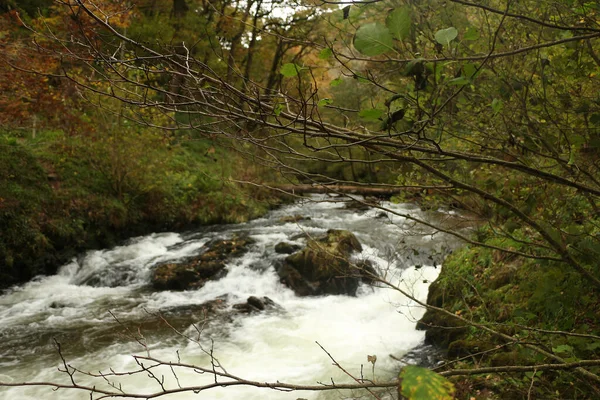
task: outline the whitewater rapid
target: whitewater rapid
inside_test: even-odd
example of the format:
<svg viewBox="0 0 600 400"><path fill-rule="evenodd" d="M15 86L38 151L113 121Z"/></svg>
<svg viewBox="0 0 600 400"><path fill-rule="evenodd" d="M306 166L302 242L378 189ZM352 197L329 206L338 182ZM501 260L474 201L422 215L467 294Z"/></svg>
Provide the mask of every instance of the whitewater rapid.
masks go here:
<svg viewBox="0 0 600 400"><path fill-rule="evenodd" d="M415 330L415 324L425 311L415 301L390 288L361 285L357 296L298 297L279 282L274 265L286 256L275 253L274 244L284 241L302 245L306 239L296 237L300 233L318 235L330 229L347 229L356 234L364 249L356 258L370 260L387 280L412 294L417 300L425 301L429 284L438 274L444 255L458 244L452 237L430 230L419 229L408 219L377 209L358 211L345 208L344 203L325 196L314 196L306 200L273 211L265 217L244 224L207 227L188 233L159 233L132 239L118 248L87 252L61 268L56 276L42 277L8 291L0 297L0 382L47 381L69 383L69 377L58 370L62 363L56 351L55 339L69 364L85 371L131 371L138 368L132 354L149 355L165 361L179 361L211 368L210 351L229 373L250 380L314 385L320 382L351 383L351 379L332 363L331 356L352 375L377 380L390 380L397 372L403 355L423 344L424 332ZM210 240L231 237L235 234L247 234L256 241L247 253L228 262L226 276L197 290L180 292L155 292L148 287L154 265L180 260L198 254ZM349 392L286 392L238 386L212 389L199 395L189 392L165 397L169 399L307 399L352 398ZM0 388L0 400L67 399L89 399L89 393L62 389L55 391L42 387ZM160 369L166 389L211 382L214 377L192 371L177 371L177 380L168 367ZM227 312L234 304L244 302L249 296L268 297L278 305L275 309L256 314L242 315ZM158 383L144 374L115 379L126 392L153 393L161 389ZM382 203L384 207L398 213L426 219L455 218L451 213L424 213L414 205ZM202 304L219 298L224 305L223 318L209 316L206 322ZM79 376L81 384L109 387L102 379ZM197 344L174 332L160 319L159 313L181 333L199 339ZM297 222L282 222L282 217L300 215L307 219ZM374 366L366 360L369 355L378 356Z"/></svg>

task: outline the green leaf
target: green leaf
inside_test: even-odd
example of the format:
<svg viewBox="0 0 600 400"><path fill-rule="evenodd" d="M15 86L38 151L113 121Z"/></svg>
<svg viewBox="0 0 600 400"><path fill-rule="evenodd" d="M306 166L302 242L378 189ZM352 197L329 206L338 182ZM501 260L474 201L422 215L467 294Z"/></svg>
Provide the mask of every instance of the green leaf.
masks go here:
<svg viewBox="0 0 600 400"><path fill-rule="evenodd" d="M494 114L497 114L502 111L503 107L503 101L500 99L494 98L491 104L492 109L494 112Z"/></svg>
<svg viewBox="0 0 600 400"><path fill-rule="evenodd" d="M380 119L383 115L384 113L385 112L379 109L364 109L366 110L361 110L358 115L361 118L368 121L376 121Z"/></svg>
<svg viewBox="0 0 600 400"><path fill-rule="evenodd" d="M459 76L461 77L450 79L452 80L447 81L447 84L450 85L454 85L463 86L468 84L471 82L468 78L464 76Z"/></svg>
<svg viewBox="0 0 600 400"><path fill-rule="evenodd" d="M600 114L596 113L591 115L589 120L592 124L599 125L600 125Z"/></svg>
<svg viewBox="0 0 600 400"><path fill-rule="evenodd" d="M401 380L401 394L409 400L450 400L454 399L454 395L455 389L452 383L442 376L428 369L415 366L405 366L402 370L399 377Z"/></svg>
<svg viewBox="0 0 600 400"><path fill-rule="evenodd" d="M331 48L324 48L319 54L319 58L325 60L331 58L331 57L333 54L333 52Z"/></svg>
<svg viewBox="0 0 600 400"><path fill-rule="evenodd" d="M574 135L570 137L571 144L577 149L582 147L586 142L586 138L583 136L579 134L574 134Z"/></svg>
<svg viewBox="0 0 600 400"><path fill-rule="evenodd" d="M595 351L599 349L600 349L600 343L598 342L594 342L589 344L588 344L586 348L589 351Z"/></svg>
<svg viewBox="0 0 600 400"><path fill-rule="evenodd" d="M393 39L391 34L387 27L379 23L370 23L360 27L356 32L354 38L354 46L361 54L368 56L376 56L384 53L392 49L393 49Z"/></svg>
<svg viewBox="0 0 600 400"><path fill-rule="evenodd" d="M330 82L330 87L335 87L339 86L342 82L342 78L336 78Z"/></svg>
<svg viewBox="0 0 600 400"><path fill-rule="evenodd" d="M319 108L320 107L324 107L333 103L333 100L329 98L325 98L320 100L319 100L317 104Z"/></svg>
<svg viewBox="0 0 600 400"><path fill-rule="evenodd" d="M383 119L382 130L391 130L394 126L395 123L403 119L405 115L406 111L405 109L399 109L391 114L390 116Z"/></svg>
<svg viewBox="0 0 600 400"><path fill-rule="evenodd" d="M478 31L476 28L472 27L468 27L464 35L463 34L463 39L466 40L473 41L479 39L480 36Z"/></svg>
<svg viewBox="0 0 600 400"><path fill-rule="evenodd" d="M284 63L280 69L280 73L285 77L294 77L298 75L299 71L303 69L303 68L293 63L286 63L285 65Z"/></svg>
<svg viewBox="0 0 600 400"><path fill-rule="evenodd" d="M471 63L466 63L468 64L463 65L463 69L464 73L467 78L473 78L477 72L477 67L475 64Z"/></svg>
<svg viewBox="0 0 600 400"><path fill-rule="evenodd" d="M276 104L274 108L274 114L277 116L279 116L281 113L283 109L283 105L281 104Z"/></svg>
<svg viewBox="0 0 600 400"><path fill-rule="evenodd" d="M451 27L444 29L440 30L435 33L435 40L439 43L443 45L449 46L450 42L454 40L458 36L458 32L456 28L452 27Z"/></svg>
<svg viewBox="0 0 600 400"><path fill-rule="evenodd" d="M342 83L342 78L335 78L335 79L330 82L329 81L329 86L333 87L340 86Z"/></svg>
<svg viewBox="0 0 600 400"><path fill-rule="evenodd" d="M385 102L386 107L388 107L389 108L394 101L405 98L405 95L403 94L397 94L387 99Z"/></svg>
<svg viewBox="0 0 600 400"><path fill-rule="evenodd" d="M556 347L551 348L554 353L572 353L573 349L571 346L567 345L560 345Z"/></svg>
<svg viewBox="0 0 600 400"><path fill-rule="evenodd" d="M575 162L576 149L577 149L575 145L572 144L570 147L570 153L568 163L568 165L573 165Z"/></svg>
<svg viewBox="0 0 600 400"><path fill-rule="evenodd" d="M536 371L535 373L532 371L527 371L529 372L525 372L525 376L527 380L531 380L533 377L537 377L541 375L542 375L543 371Z"/></svg>
<svg viewBox="0 0 600 400"><path fill-rule="evenodd" d="M386 25L393 37L399 40L403 40L409 37L412 24L411 23L411 9L405 5L404 7L394 8L388 15L386 21Z"/></svg>

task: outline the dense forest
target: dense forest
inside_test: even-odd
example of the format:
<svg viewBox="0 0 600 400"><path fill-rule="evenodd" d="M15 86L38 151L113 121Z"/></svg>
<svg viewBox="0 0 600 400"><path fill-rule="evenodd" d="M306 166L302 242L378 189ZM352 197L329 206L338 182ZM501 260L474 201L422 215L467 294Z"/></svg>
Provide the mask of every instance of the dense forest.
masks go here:
<svg viewBox="0 0 600 400"><path fill-rule="evenodd" d="M293 185L308 185L335 193L345 187L393 193L395 202L416 201L423 210L454 209L477 220L471 234L407 214L401 216L459 237L465 245L446 258L440 277L430 287L427 310L418 327L427 330L427 342L444 349L448 362L427 376L400 375L399 396L411 399L591 399L600 397L600 78L600 4L578 0L537 1L389 0L361 1L266 0L1 1L0 51L3 64L0 79L0 285L4 287L49 273L82 249L106 247L132 235L199 224L247 221L292 198ZM387 383L356 381L357 386L384 387ZM418 386L421 377L431 384Z"/></svg>

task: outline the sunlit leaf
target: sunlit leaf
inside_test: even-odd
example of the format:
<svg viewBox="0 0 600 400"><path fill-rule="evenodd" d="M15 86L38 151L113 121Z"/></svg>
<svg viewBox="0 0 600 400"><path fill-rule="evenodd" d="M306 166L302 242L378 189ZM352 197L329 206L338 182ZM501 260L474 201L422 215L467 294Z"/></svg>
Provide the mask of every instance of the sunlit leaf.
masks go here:
<svg viewBox="0 0 600 400"><path fill-rule="evenodd" d="M450 42L457 38L458 34L458 33L457 29L453 27L451 27L444 29L440 30L435 33L435 40L439 43L446 46L449 46Z"/></svg>
<svg viewBox="0 0 600 400"><path fill-rule="evenodd" d="M324 48L319 54L319 58L325 60L330 58L333 54L333 52L331 48Z"/></svg>
<svg viewBox="0 0 600 400"><path fill-rule="evenodd" d="M330 87L335 87L339 86L342 82L342 78L336 78L330 82Z"/></svg>
<svg viewBox="0 0 600 400"><path fill-rule="evenodd" d="M319 108L320 107L324 107L333 103L333 100L329 98L325 98L320 100L319 100L317 104Z"/></svg>
<svg viewBox="0 0 600 400"><path fill-rule="evenodd" d="M285 77L293 77L297 76L299 72L302 68L296 64L292 63L286 63L285 65L284 63L280 69L280 73Z"/></svg>
<svg viewBox="0 0 600 400"><path fill-rule="evenodd" d="M406 38L410 35L411 25L411 9L407 6L403 7L396 8L389 13L386 21L386 25L393 37L399 40L402 40Z"/></svg>
<svg viewBox="0 0 600 400"><path fill-rule="evenodd" d="M380 23L370 23L362 26L356 31L354 39L354 46L361 54L368 56L374 56L382 54L393 49L393 38L388 28Z"/></svg>
<svg viewBox="0 0 600 400"><path fill-rule="evenodd" d="M277 116L279 116L283 110L283 105L281 104L276 104L274 108L274 114Z"/></svg>
<svg viewBox="0 0 600 400"><path fill-rule="evenodd" d="M400 373L401 387L401 394L409 400L450 400L454 399L454 395L455 389L452 383L442 376L428 369L415 366L405 366Z"/></svg>
<svg viewBox="0 0 600 400"><path fill-rule="evenodd" d="M385 111L378 109L364 109L366 110L361 110L358 115L361 118L368 121L376 121L380 119L383 115Z"/></svg>
<svg viewBox="0 0 600 400"><path fill-rule="evenodd" d="M553 347L552 350L555 353L572 353L573 349L571 346L567 345L558 345L560 346Z"/></svg>

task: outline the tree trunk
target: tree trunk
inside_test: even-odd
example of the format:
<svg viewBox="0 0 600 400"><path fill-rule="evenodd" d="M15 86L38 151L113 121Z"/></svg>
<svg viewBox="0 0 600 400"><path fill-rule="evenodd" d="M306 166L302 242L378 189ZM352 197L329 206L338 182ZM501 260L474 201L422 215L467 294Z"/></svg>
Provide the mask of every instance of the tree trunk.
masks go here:
<svg viewBox="0 0 600 400"><path fill-rule="evenodd" d="M245 31L246 26L246 22L248 18L253 3L252 1L248 1L244 14L241 21L239 30L232 39L228 60L228 69L226 79L226 83L233 84L233 77L235 66L235 54L237 50L241 43L241 39Z"/></svg>
<svg viewBox="0 0 600 400"><path fill-rule="evenodd" d="M189 6L187 5L185 0L173 0L173 16L178 19L185 17L186 14L189 9Z"/></svg>
<svg viewBox="0 0 600 400"><path fill-rule="evenodd" d="M273 57L272 65L269 74L266 87L266 93L270 94L272 90L277 84L279 80L278 66L282 58L284 53L285 54L283 41L280 37L277 44L277 48Z"/></svg>
<svg viewBox="0 0 600 400"><path fill-rule="evenodd" d="M260 11L262 4L262 0L257 1L257 8L255 14L253 18L253 25L250 43L248 48L245 68L244 77L245 81L248 82L251 80L251 70L256 44L256 40L258 33L258 20L260 15ZM245 86L244 86L242 90L245 90Z"/></svg>

